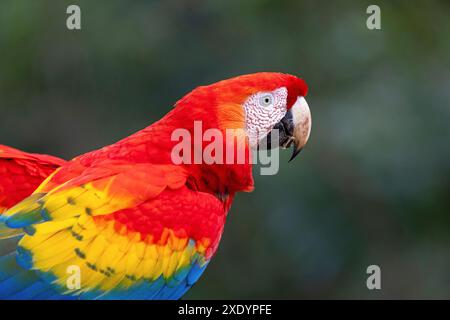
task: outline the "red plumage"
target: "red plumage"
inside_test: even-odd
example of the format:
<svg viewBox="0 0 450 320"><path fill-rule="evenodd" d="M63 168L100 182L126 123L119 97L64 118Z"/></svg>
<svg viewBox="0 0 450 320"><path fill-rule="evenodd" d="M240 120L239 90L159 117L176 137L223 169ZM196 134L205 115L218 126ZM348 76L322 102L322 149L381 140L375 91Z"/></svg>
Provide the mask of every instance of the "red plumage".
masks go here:
<svg viewBox="0 0 450 320"><path fill-rule="evenodd" d="M228 129L246 130L246 116L243 105L251 96L284 88L283 116L301 107L296 103L308 92L304 81L294 76L278 73L259 73L229 79L195 89L177 102L172 110L159 121L116 143L79 156L67 162L47 156L26 154L14 149L0 153L0 206L9 207L28 195L39 185L34 194L4 213L1 218L6 228L23 229L27 233L20 242L17 261L24 270L51 275L54 280L51 285L60 295L92 293L94 297L126 297L135 290L144 298L179 297L195 283L216 251L223 231L227 213L237 192L254 190L250 144L247 136L243 144L232 148L244 148L245 158L244 163L187 163L175 164L171 153L179 141L172 140L173 131L182 129L195 137L195 123L201 120L202 130L216 129L225 137ZM82 267L85 284L82 291L68 291L64 286L67 266L74 263ZM201 141L196 145L195 141L190 146L194 154L198 146L202 152L208 142ZM160 285L155 293L151 287L141 292L141 287ZM221 150L226 150L230 142L224 138ZM307 131L308 136L310 123L306 121ZM44 183L39 183L54 171ZM297 110L296 117L302 116ZM263 109L269 113L273 109Z"/></svg>
<svg viewBox="0 0 450 320"><path fill-rule="evenodd" d="M43 181L48 176L57 168L67 162L59 158L47 155L27 153L4 145L0 145L0 213L4 209L11 207L31 194Z"/></svg>
<svg viewBox="0 0 450 320"><path fill-rule="evenodd" d="M209 256L214 252L221 234L226 215L236 192L253 190L252 164L248 161L243 164L184 164L180 166L174 165L171 158L171 152L177 141L171 141L171 134L176 129L183 128L192 133L194 121L202 120L203 131L214 127L222 130L233 128L245 128L242 103L251 95L260 91L271 91L281 87L286 87L288 91L287 107L290 108L297 96L307 94L307 86L303 80L291 75L278 73L260 73L251 75L246 75L218 82L211 85L198 87L177 102L174 108L162 119L146 128L114 144L79 156L64 164L46 184L40 188L40 192L47 192L67 182L65 188L82 185L90 181L108 181L107 177L116 177L118 173L125 184L119 187L116 182L115 187L134 197L144 193L139 182L144 181L149 185L166 185L166 181L158 182L155 173L145 171L155 169L151 166L140 171L141 176L137 176L134 169L124 170L123 167L131 167L141 164L163 165L167 171L182 169L185 185L180 189L151 193L152 197L139 197L131 207L97 217L97 221L115 219L118 231L124 224L130 232L140 232L143 239L150 233L154 242L159 242L164 229L170 227L185 233L194 240L208 239L209 243L214 250L208 250ZM208 216L207 206L220 207L221 213L214 217ZM200 200L205 209L197 204ZM173 199L178 199L175 204Z"/></svg>

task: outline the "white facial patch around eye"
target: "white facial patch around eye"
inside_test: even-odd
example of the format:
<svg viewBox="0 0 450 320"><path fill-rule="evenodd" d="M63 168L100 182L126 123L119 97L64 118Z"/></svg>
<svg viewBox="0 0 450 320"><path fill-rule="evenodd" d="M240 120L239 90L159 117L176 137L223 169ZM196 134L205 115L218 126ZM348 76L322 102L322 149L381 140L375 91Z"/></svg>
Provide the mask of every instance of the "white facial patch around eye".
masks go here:
<svg viewBox="0 0 450 320"><path fill-rule="evenodd" d="M256 146L259 140L263 139L284 116L287 110L287 97L288 93L286 87L282 87L271 92L260 92L253 95L244 103L245 118L246 126L246 132L250 142L251 146Z"/></svg>

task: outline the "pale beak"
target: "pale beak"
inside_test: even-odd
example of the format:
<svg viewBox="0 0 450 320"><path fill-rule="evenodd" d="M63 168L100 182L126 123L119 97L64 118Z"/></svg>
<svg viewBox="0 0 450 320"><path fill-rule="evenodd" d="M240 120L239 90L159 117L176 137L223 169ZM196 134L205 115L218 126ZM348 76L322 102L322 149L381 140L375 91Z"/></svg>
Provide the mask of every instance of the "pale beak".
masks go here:
<svg viewBox="0 0 450 320"><path fill-rule="evenodd" d="M298 155L309 139L311 128L311 115L309 107L304 97L299 96L293 106L287 111L285 115L273 128L278 130L279 142L279 146L283 148L288 148L293 144L293 152L289 161L293 160ZM267 141L268 142L270 141L270 132ZM270 149L270 142L268 144Z"/></svg>
<svg viewBox="0 0 450 320"><path fill-rule="evenodd" d="M311 130L311 126L312 122L310 110L308 105L304 97L298 97L297 101L290 110L292 113L292 120L294 127L292 136L294 141L293 142L294 146L293 153L289 161L293 160L299 153L306 144L309 138Z"/></svg>

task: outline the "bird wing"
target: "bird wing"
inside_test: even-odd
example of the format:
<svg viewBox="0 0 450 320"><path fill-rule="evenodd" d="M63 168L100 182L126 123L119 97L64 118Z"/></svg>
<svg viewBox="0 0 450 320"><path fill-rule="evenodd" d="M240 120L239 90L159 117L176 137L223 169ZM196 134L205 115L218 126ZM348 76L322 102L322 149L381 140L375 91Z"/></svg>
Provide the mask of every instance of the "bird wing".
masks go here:
<svg viewBox="0 0 450 320"><path fill-rule="evenodd" d="M65 160L47 155L35 154L27 153L4 145L0 145L0 214L8 208L30 195L44 180L48 176L57 168L64 164Z"/></svg>
<svg viewBox="0 0 450 320"><path fill-rule="evenodd" d="M224 215L223 204L212 195L193 191L185 187L186 177L181 167L161 165L111 163L84 170L83 174L44 193L45 186L39 188L37 192L4 213L1 218L4 225L10 228L22 228L26 233L18 244L16 252L0 258L0 298L29 299L99 298L126 299L178 298L195 283L208 263L206 249L210 243L209 239L197 234L205 215L217 223ZM79 276L79 285L69 285L73 279L73 269ZM183 217L192 217L189 225Z"/></svg>

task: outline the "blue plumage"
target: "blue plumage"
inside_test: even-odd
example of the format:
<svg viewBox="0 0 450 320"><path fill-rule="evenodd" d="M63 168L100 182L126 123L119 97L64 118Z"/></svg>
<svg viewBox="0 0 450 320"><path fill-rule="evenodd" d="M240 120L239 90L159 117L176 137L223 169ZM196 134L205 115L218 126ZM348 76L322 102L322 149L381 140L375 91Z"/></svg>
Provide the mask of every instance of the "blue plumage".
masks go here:
<svg viewBox="0 0 450 320"><path fill-rule="evenodd" d="M43 273L23 268L24 258L24 252L19 252L19 254L11 253L0 258L0 299L27 300L31 299L42 300L58 300L87 299L118 300L126 299L130 300L163 299L179 299L196 282L207 266L207 263L201 266L196 261L189 267L181 271L168 282L161 276L156 280L151 282L147 280L142 281L131 288L117 288L107 293L105 293L99 290L95 290L73 295L63 295L51 284L56 278L50 273ZM30 260L26 260L27 267L28 265Z"/></svg>

